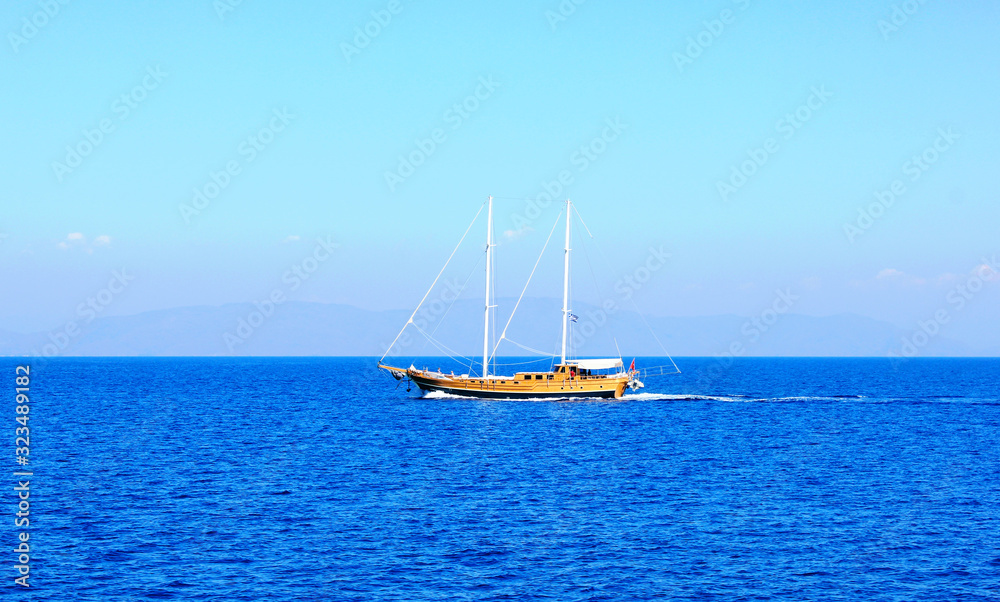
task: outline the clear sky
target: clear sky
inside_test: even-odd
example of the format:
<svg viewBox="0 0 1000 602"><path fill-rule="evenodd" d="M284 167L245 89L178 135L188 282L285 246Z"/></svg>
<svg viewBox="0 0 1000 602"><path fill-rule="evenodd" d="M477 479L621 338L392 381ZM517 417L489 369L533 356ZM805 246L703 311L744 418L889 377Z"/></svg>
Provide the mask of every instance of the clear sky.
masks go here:
<svg viewBox="0 0 1000 602"><path fill-rule="evenodd" d="M569 182L557 196L574 200L613 266L607 285L643 266L653 246L672 255L635 297L644 310L657 315L760 314L781 287L800 296L793 311L817 316L853 312L906 327L944 307L952 309L954 333L990 333L1000 298L994 277L959 312L945 299L987 259L1000 255L1000 204L995 168L1000 162L1000 5L993 2L890 1L802 2L721 1L690 3L537 0L499 3L379 1L349 3L204 0L102 3L10 0L0 13L2 137L0 239L0 328L26 331L56 327L124 267L132 279L105 313L258 300L281 283L286 270L312 255L318 237L331 237L340 247L291 297L372 308L412 308L487 195L497 195L497 225L509 263L500 263L501 294L515 295L556 214L555 204L524 228L525 202L568 171ZM410 173L400 156L421 162ZM194 190L219 194L198 202Z"/></svg>

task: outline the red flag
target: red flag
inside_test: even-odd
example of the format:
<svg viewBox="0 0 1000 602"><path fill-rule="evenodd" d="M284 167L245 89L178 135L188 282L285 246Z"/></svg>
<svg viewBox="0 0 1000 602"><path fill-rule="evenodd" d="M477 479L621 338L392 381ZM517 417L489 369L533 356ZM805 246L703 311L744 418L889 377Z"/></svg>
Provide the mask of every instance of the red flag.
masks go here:
<svg viewBox="0 0 1000 602"><path fill-rule="evenodd" d="M634 371L635 369L635 359L633 359L630 366L629 371Z"/></svg>

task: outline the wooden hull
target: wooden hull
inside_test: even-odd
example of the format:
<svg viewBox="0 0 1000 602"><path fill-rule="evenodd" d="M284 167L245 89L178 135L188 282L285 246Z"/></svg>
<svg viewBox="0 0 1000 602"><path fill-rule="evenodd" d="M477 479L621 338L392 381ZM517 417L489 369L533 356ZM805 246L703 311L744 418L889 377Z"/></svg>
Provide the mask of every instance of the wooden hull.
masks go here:
<svg viewBox="0 0 1000 602"><path fill-rule="evenodd" d="M509 377L493 377L486 379L471 377L448 375L430 371L413 369L401 369L384 366L384 368L406 374L420 389L427 391L437 391L452 395L478 398L499 399L553 399L576 398L618 398L622 396L629 380L626 375L573 377L556 373L545 379L533 379L534 374L519 374Z"/></svg>
<svg viewBox="0 0 1000 602"><path fill-rule="evenodd" d="M493 399L554 399L577 398L617 398L622 395L614 389L610 389L552 392L554 391L510 391L487 389L475 389L443 386L430 383L423 383L418 380L414 380L418 387L426 391L438 391L448 394L467 397Z"/></svg>

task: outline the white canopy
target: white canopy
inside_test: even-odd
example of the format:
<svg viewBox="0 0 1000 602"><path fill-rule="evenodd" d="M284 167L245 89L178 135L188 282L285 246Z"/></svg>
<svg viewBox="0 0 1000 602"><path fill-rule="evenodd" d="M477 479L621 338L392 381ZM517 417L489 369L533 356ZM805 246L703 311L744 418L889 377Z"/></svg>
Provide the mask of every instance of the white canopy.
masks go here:
<svg viewBox="0 0 1000 602"><path fill-rule="evenodd" d="M620 368L624 366L621 360L617 358L612 358L610 359L595 359L575 360L567 361L567 364L576 366L580 369L593 370L603 370L605 369Z"/></svg>

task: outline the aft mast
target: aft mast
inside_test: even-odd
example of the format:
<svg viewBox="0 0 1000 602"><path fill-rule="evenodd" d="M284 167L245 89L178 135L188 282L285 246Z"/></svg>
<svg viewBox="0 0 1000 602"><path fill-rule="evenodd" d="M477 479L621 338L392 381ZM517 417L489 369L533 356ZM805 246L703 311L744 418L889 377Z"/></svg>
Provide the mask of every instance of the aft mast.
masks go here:
<svg viewBox="0 0 1000 602"><path fill-rule="evenodd" d="M566 364L566 348L569 310L568 305L569 281L570 257L570 227L571 201L567 200L565 245L564 250L564 276L562 333L561 356L561 364Z"/></svg>
<svg viewBox="0 0 1000 602"><path fill-rule="evenodd" d="M488 202L487 234L486 257L486 276L485 299L484 326L483 357L483 378L488 378L488 360L489 328L491 288L492 240L493 223L492 206L493 197L490 196Z"/></svg>

